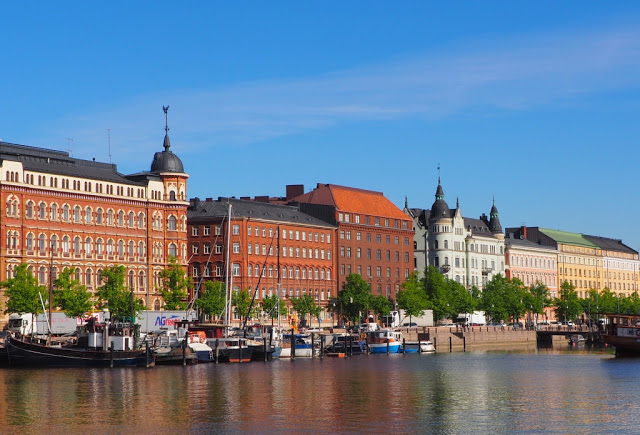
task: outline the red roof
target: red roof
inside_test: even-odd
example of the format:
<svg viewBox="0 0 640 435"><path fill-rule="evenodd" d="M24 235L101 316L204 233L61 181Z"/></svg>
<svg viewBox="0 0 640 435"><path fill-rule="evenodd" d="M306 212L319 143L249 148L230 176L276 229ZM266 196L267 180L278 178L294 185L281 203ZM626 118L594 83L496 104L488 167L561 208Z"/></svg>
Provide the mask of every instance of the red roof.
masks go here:
<svg viewBox="0 0 640 435"><path fill-rule="evenodd" d="M293 199L302 203L309 203L335 206L337 211L407 220L411 219L405 213L384 196L382 192L373 191L331 184L319 184L316 189Z"/></svg>

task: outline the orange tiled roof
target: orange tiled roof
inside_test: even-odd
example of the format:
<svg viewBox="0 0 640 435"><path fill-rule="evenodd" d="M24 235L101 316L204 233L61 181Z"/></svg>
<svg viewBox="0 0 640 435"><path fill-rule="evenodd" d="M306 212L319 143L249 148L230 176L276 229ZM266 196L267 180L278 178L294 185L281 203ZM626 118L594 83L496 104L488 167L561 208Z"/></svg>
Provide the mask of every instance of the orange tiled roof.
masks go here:
<svg viewBox="0 0 640 435"><path fill-rule="evenodd" d="M382 192L373 191L331 184L323 184L310 192L295 198L296 201L335 206L339 211L408 220L410 219L406 214L385 197Z"/></svg>

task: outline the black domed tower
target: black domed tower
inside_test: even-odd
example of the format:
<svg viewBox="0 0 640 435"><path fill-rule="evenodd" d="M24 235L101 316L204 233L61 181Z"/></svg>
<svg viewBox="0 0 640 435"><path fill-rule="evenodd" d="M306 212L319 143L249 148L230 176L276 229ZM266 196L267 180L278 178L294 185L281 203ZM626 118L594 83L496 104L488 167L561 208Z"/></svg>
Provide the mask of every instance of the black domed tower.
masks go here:
<svg viewBox="0 0 640 435"><path fill-rule="evenodd" d="M168 124L168 112L169 106L163 106L163 110L165 114L165 133L163 146L165 151L155 153L150 172L159 176L163 180L164 188L163 197L159 199L174 201L186 201L186 180L188 176L185 172L181 159L170 150L170 140L168 134L169 129Z"/></svg>
<svg viewBox="0 0 640 435"><path fill-rule="evenodd" d="M431 208L430 213L430 220L440 219L445 218L450 218L450 210L445 200L445 197L442 186L441 187L440 176L438 179L438 184L435 196L436 199Z"/></svg>
<svg viewBox="0 0 640 435"><path fill-rule="evenodd" d="M497 236L498 234L503 235L503 230L499 219L498 210L495 204L495 199L494 197L492 207L490 213L489 228L492 233Z"/></svg>

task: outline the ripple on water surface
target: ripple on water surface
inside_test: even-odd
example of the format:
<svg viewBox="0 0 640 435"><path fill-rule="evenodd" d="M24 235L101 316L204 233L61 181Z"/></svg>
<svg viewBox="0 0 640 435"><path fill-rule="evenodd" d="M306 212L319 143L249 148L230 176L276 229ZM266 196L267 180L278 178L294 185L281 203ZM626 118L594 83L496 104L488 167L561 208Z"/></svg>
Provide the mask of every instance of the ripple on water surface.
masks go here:
<svg viewBox="0 0 640 435"><path fill-rule="evenodd" d="M547 433L636 431L640 421L636 404L640 402L640 394L634 386L640 381L640 359L617 359L603 353L528 352L443 353L432 355L372 355L341 359L303 359L244 364L206 364L148 369L73 369L39 370L0 369L0 433L59 433L63 432L120 433L263 433L276 432L343 433L362 432L435 433Z"/></svg>

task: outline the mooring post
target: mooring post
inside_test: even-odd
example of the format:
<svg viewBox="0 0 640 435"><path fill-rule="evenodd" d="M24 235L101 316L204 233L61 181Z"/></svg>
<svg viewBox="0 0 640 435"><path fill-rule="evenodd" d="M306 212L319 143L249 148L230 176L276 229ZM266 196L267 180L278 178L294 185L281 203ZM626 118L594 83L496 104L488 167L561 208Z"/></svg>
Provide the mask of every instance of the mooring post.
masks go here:
<svg viewBox="0 0 640 435"><path fill-rule="evenodd" d="M264 359L265 363L268 359L267 344L267 338L265 335L263 338L263 343Z"/></svg>
<svg viewBox="0 0 640 435"><path fill-rule="evenodd" d="M219 361L219 340L220 339L216 338L215 343L215 363L217 364Z"/></svg>
<svg viewBox="0 0 640 435"><path fill-rule="evenodd" d="M406 340L403 336L402 343L402 353L406 353Z"/></svg>
<svg viewBox="0 0 640 435"><path fill-rule="evenodd" d="M324 355L324 336L321 336L320 343L320 358L322 359Z"/></svg>
<svg viewBox="0 0 640 435"><path fill-rule="evenodd" d="M314 349L315 343L315 333L312 332L311 335L311 357L314 358L315 358L315 347Z"/></svg>
<svg viewBox="0 0 640 435"><path fill-rule="evenodd" d="M114 364L114 343L112 340L111 344L110 353L110 368L113 368Z"/></svg>
<svg viewBox="0 0 640 435"><path fill-rule="evenodd" d="M291 332L291 341L290 339L291 347L291 355L290 357L293 361L295 358L295 343L296 339L295 338L294 329L292 329Z"/></svg>
<svg viewBox="0 0 640 435"><path fill-rule="evenodd" d="M452 352L452 336L449 337L450 352Z"/></svg>
<svg viewBox="0 0 640 435"><path fill-rule="evenodd" d="M185 338L182 343L182 365L185 366L186 364L186 353L187 343L187 339Z"/></svg>
<svg viewBox="0 0 640 435"><path fill-rule="evenodd" d="M463 336L463 351L466 352L466 336Z"/></svg>

